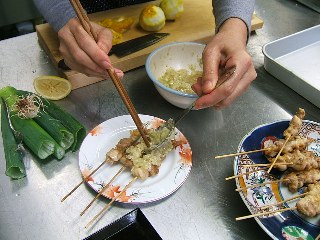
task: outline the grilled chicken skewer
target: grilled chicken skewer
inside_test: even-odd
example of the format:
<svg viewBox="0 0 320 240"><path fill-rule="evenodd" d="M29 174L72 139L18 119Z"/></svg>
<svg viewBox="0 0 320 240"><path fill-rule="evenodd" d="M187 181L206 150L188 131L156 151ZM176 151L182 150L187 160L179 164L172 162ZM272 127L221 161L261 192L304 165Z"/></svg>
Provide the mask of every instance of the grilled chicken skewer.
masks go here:
<svg viewBox="0 0 320 240"><path fill-rule="evenodd" d="M302 150L306 149L308 145L314 141L314 139L301 137L302 136L295 136L287 142L282 151L282 154L293 152L295 150ZM274 142L268 141L264 142L264 144L263 148L267 148L264 152L267 157L275 157L282 147L285 142L285 140L284 139L280 139Z"/></svg>
<svg viewBox="0 0 320 240"><path fill-rule="evenodd" d="M282 171L286 170L288 167L297 171L308 170L312 169L313 168L320 168L320 157L317 157L314 153L314 152L306 150L294 150L293 152L289 152L283 155L278 158L278 163L287 162L293 163L289 165L277 165L277 168ZM274 159L275 158L270 158L268 160L273 163Z"/></svg>

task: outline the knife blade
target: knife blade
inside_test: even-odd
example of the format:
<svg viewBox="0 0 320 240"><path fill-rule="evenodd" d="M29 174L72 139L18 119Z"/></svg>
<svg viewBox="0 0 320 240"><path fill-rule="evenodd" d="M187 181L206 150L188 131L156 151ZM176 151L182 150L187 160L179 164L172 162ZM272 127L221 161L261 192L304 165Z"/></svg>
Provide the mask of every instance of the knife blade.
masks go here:
<svg viewBox="0 0 320 240"><path fill-rule="evenodd" d="M169 35L169 33L151 33L146 35L129 40L115 45L114 44L108 55L116 54L115 55L120 58L131 54L145 48L154 44L160 41ZM64 70L70 70L70 68L65 64L64 59L61 59L58 63L58 67Z"/></svg>
<svg viewBox="0 0 320 240"><path fill-rule="evenodd" d="M154 44L160 41L170 34L168 33L152 33L146 35L129 40L118 44L114 45L109 53L109 55L115 54L118 57L123 57L138 51Z"/></svg>

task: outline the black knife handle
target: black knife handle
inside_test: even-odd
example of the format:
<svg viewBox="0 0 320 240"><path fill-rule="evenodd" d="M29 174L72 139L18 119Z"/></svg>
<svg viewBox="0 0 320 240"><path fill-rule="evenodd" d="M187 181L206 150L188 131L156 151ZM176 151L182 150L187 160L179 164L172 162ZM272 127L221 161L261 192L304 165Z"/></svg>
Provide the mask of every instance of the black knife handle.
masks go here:
<svg viewBox="0 0 320 240"><path fill-rule="evenodd" d="M108 56L110 56L114 54L113 50L112 49L108 52Z"/></svg>
<svg viewBox="0 0 320 240"><path fill-rule="evenodd" d="M71 70L66 64L64 60L65 59L61 59L58 63L58 67L64 70Z"/></svg>

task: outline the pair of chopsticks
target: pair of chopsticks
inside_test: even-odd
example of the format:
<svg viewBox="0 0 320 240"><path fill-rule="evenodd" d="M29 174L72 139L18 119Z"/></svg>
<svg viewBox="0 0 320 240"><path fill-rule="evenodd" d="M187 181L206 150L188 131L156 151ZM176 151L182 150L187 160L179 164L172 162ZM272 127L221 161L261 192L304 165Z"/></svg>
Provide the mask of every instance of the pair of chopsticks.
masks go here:
<svg viewBox="0 0 320 240"><path fill-rule="evenodd" d="M145 134L143 125L129 96L122 83L117 76L114 71L114 69L106 69L115 86L126 106L144 141L148 148L149 146L150 148L150 144ZM89 35L96 41L98 40L96 34L93 30L88 17L79 0L70 0L70 2L82 26Z"/></svg>

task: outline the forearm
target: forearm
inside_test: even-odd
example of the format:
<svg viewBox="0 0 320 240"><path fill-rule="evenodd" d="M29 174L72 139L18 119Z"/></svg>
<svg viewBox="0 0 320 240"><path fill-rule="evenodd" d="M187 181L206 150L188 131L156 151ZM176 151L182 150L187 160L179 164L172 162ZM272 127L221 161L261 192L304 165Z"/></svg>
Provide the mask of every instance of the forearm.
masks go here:
<svg viewBox="0 0 320 240"><path fill-rule="evenodd" d="M215 17L216 27L216 32L218 32L220 28L225 21L230 18L236 18L240 19L245 23L247 30L247 35L248 37L251 29L251 25L252 15L254 10L255 0L212 0L213 8L213 12Z"/></svg>
<svg viewBox="0 0 320 240"><path fill-rule="evenodd" d="M241 19L232 17L230 18L229 18L220 26L219 33L229 37L230 38L236 40L239 44L241 43L245 48L247 43L248 37L248 31L246 25Z"/></svg>
<svg viewBox="0 0 320 240"><path fill-rule="evenodd" d="M38 9L41 13L47 22L57 31L61 29L70 19L76 16L76 15L69 1L70 0L49 0L51 1L43 0L34 0L34 2Z"/></svg>

